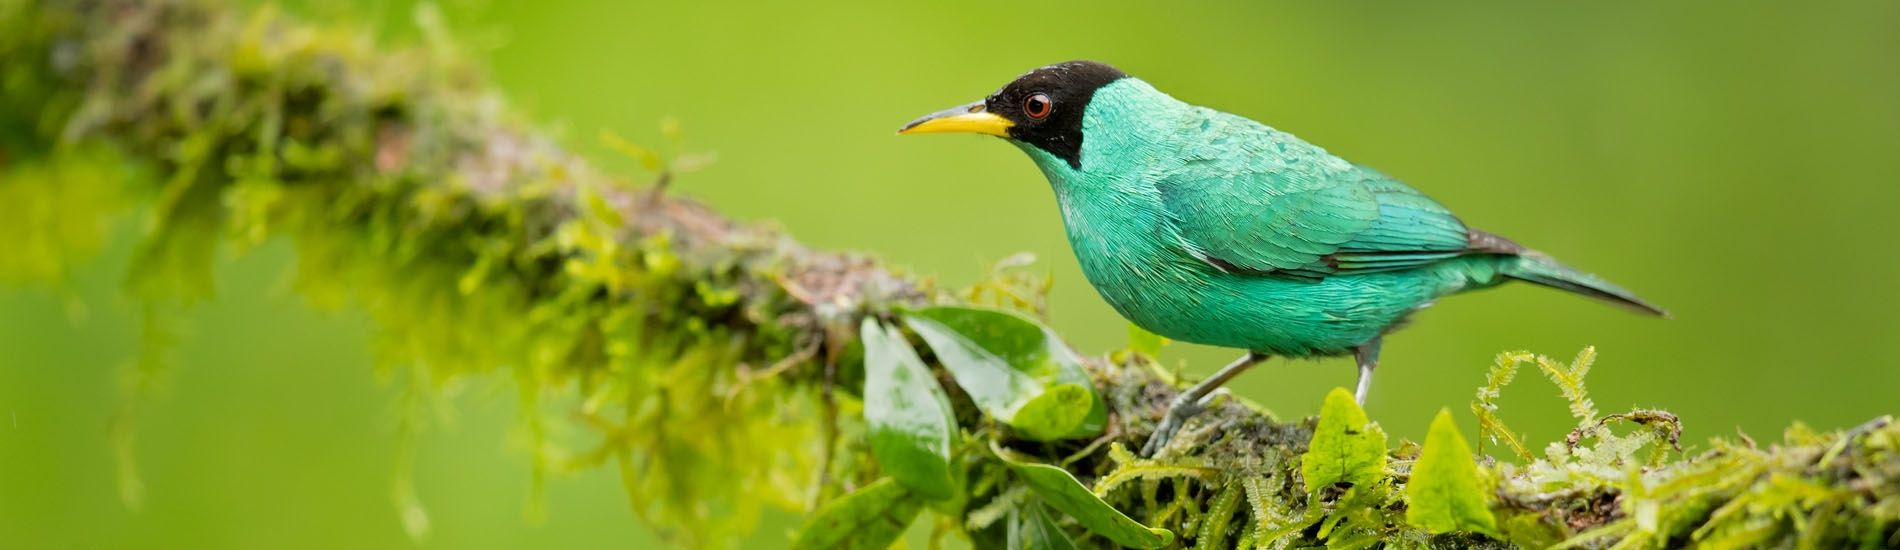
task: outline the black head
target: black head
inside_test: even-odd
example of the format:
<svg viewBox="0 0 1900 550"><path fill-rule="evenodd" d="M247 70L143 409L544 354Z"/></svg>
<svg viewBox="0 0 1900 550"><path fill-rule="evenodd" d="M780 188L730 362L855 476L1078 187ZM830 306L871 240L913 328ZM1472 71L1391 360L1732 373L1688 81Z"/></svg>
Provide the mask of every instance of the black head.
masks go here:
<svg viewBox="0 0 1900 550"><path fill-rule="evenodd" d="M1073 167L1080 169L1083 115L1097 90L1128 75L1108 65L1091 61L1072 61L1035 69L1015 79L983 101L931 114L907 125L898 133L965 132L990 133L1024 142L1062 159Z"/></svg>
<svg viewBox="0 0 1900 550"><path fill-rule="evenodd" d="M1030 144L1068 162L1073 167L1080 168L1083 114L1097 90L1127 75L1106 64L1090 61L1072 61L1043 67L1024 74L990 96L984 102L988 111L1001 115L1015 124L1007 131L1011 138Z"/></svg>

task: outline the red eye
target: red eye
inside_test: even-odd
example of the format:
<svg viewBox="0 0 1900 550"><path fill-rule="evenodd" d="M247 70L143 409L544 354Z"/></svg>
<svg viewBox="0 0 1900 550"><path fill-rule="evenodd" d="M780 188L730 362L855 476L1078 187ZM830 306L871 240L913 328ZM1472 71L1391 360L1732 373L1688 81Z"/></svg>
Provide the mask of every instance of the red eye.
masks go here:
<svg viewBox="0 0 1900 550"><path fill-rule="evenodd" d="M1024 111L1030 118L1041 119L1049 115L1053 107L1053 103L1047 95L1038 93L1032 95L1025 99L1024 107Z"/></svg>

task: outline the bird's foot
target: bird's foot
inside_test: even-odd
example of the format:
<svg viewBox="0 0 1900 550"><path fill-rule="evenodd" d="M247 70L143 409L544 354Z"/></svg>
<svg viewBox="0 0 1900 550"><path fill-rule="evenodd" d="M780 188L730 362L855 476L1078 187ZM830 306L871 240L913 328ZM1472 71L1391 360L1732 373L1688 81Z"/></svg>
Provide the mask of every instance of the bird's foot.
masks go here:
<svg viewBox="0 0 1900 550"><path fill-rule="evenodd" d="M1185 422L1209 408L1216 398L1227 391L1222 388L1203 396L1196 396L1189 392L1183 392L1174 399L1165 415L1141 450L1140 457L1152 457L1161 451L1185 425Z"/></svg>

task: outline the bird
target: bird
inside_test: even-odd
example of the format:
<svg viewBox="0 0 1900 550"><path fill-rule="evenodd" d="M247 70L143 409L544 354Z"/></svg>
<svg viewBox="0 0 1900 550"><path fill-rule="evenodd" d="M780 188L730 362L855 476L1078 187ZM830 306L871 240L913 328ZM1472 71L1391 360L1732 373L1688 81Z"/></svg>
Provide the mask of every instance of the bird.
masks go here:
<svg viewBox="0 0 1900 550"><path fill-rule="evenodd" d="M1178 100L1145 81L1101 62L1079 60L1044 66L1021 75L982 100L932 113L902 126L897 134L972 133L1000 136L1026 153L1052 186L1070 245L1088 282L1115 311L1142 329L1174 340L1244 350L1243 356L1175 396L1141 451L1147 457L1161 451L1188 420L1209 406L1221 385L1272 356L1306 358L1353 355L1359 371L1354 399L1365 405L1385 335L1406 325L1409 316L1448 296L1520 280L1587 296L1646 314L1667 318L1668 312L1621 287L1496 234L1469 227L1449 209L1401 181L1251 119Z"/></svg>

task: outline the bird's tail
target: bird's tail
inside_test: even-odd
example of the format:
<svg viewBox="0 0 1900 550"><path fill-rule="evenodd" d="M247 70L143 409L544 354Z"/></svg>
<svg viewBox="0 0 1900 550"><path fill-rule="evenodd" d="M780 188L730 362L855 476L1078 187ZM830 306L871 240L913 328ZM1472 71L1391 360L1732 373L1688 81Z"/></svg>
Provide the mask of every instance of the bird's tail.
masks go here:
<svg viewBox="0 0 1900 550"><path fill-rule="evenodd" d="M1603 279L1560 263L1546 255L1533 251L1525 251L1517 255L1514 262L1507 262L1500 271L1505 276L1583 295L1592 297L1639 312L1665 317L1670 316L1667 311L1638 297L1633 293Z"/></svg>

